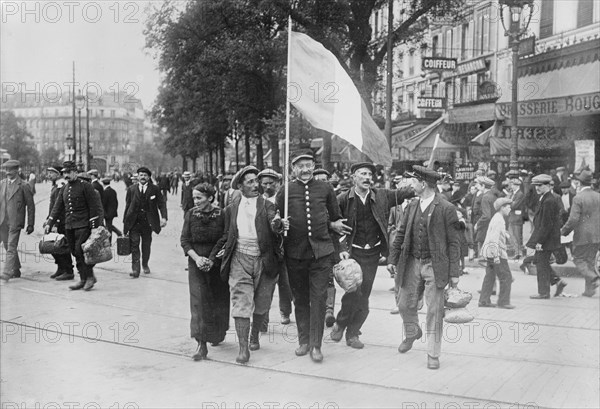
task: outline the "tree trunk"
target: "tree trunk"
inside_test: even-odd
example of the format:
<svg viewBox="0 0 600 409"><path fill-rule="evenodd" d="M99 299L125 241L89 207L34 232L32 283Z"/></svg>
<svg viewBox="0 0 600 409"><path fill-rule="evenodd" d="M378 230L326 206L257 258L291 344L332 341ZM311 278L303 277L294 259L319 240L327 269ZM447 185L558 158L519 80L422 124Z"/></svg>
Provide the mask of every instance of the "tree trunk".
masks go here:
<svg viewBox="0 0 600 409"><path fill-rule="evenodd" d="M258 137L257 140L256 151L257 161L256 159L258 169L264 169L264 161L263 144L262 137Z"/></svg>
<svg viewBox="0 0 600 409"><path fill-rule="evenodd" d="M235 154L236 166L236 170L238 170L240 169L239 156L239 142L240 138L239 134L236 134L235 145Z"/></svg>
<svg viewBox="0 0 600 409"><path fill-rule="evenodd" d="M209 175L212 175L213 173L213 162L212 149L209 148L208 151L208 155L209 171Z"/></svg>
<svg viewBox="0 0 600 409"><path fill-rule="evenodd" d="M331 173L333 170L333 163L331 162L332 146L332 134L328 132L322 132L322 164L323 168Z"/></svg>
<svg viewBox="0 0 600 409"><path fill-rule="evenodd" d="M182 172L184 172L188 170L187 157L184 155L182 155Z"/></svg>
<svg viewBox="0 0 600 409"><path fill-rule="evenodd" d="M225 173L225 165L226 167L225 158L225 140L224 138L220 141L219 145L220 155L220 171L219 173L224 175Z"/></svg>
<svg viewBox="0 0 600 409"><path fill-rule="evenodd" d="M197 156L193 156L191 157L192 161L192 171L194 174L197 170Z"/></svg>
<svg viewBox="0 0 600 409"><path fill-rule="evenodd" d="M245 127L244 131L245 145L245 158L246 166L250 165L251 163L251 152L250 139L250 135L247 129Z"/></svg>
<svg viewBox="0 0 600 409"><path fill-rule="evenodd" d="M282 172L282 168L279 159L280 159L279 138L276 136L272 136L270 140L270 149L272 150L271 154L272 168L276 171L280 173Z"/></svg>

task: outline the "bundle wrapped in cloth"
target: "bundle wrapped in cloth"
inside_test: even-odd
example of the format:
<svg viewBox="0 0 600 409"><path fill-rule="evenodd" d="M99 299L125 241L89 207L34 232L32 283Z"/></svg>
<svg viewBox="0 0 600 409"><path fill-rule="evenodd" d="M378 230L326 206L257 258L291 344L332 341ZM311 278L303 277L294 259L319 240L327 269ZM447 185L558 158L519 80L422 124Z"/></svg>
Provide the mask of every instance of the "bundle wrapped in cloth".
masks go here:
<svg viewBox="0 0 600 409"><path fill-rule="evenodd" d="M445 303L446 311L445 309L444 321L451 323L468 323L474 319L473 315L465 308L472 299L472 294L461 290L457 288L447 288L444 293Z"/></svg>
<svg viewBox="0 0 600 409"><path fill-rule="evenodd" d="M334 276L338 284L347 292L355 292L362 284L362 271L359 264L354 259L347 259L341 261L334 266L333 269Z"/></svg>
<svg viewBox="0 0 600 409"><path fill-rule="evenodd" d="M49 233L44 235L39 243L39 250L40 254L46 254L59 255L66 254L70 253L70 249L66 238L63 234L55 233Z"/></svg>
<svg viewBox="0 0 600 409"><path fill-rule="evenodd" d="M84 253L85 263L90 265L108 261L112 259L112 252L110 239L112 234L103 226L101 226L91 230L91 236L81 245Z"/></svg>

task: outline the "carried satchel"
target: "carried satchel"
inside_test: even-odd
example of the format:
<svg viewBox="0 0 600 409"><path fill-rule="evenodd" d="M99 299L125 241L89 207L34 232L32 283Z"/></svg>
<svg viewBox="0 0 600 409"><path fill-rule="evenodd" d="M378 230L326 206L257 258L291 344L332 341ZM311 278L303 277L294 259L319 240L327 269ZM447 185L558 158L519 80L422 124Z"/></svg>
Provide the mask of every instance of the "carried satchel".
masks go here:
<svg viewBox="0 0 600 409"><path fill-rule="evenodd" d="M457 308L453 309L445 311L444 321L448 323L462 324L467 323L473 320L474 316L465 308Z"/></svg>
<svg viewBox="0 0 600 409"><path fill-rule="evenodd" d="M348 293L353 292L358 290L362 284L362 271L360 265L353 259L345 259L334 265L333 270L334 276L338 284Z"/></svg>
<svg viewBox="0 0 600 409"><path fill-rule="evenodd" d="M445 290L444 294L445 302L445 307L450 308L462 308L466 307L472 298L472 294L468 292L463 291L457 288L450 288Z"/></svg>
<svg viewBox="0 0 600 409"><path fill-rule="evenodd" d="M122 236L117 238L117 255L122 256L126 256L131 254L131 244L129 236Z"/></svg>
<svg viewBox="0 0 600 409"><path fill-rule="evenodd" d="M42 239L39 243L39 250L40 254L64 255L70 253L70 248L68 242L66 238L63 234L53 233L48 233L42 237Z"/></svg>
<svg viewBox="0 0 600 409"><path fill-rule="evenodd" d="M97 264L99 263L108 261L112 259L112 250L110 240L111 234L104 226L100 226L92 230L90 237L82 244L82 248L84 255L85 263L89 265Z"/></svg>

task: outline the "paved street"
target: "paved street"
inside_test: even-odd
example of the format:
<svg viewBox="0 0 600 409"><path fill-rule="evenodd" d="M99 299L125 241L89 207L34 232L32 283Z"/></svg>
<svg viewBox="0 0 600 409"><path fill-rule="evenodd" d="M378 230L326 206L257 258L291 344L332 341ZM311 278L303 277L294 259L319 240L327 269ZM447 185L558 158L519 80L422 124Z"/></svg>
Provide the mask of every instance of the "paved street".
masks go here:
<svg viewBox="0 0 600 409"><path fill-rule="evenodd" d="M600 305L598 295L591 299L579 296L585 287L581 277L567 277L566 297L538 300L528 299L536 290L536 277L523 274L514 263L512 301L516 310L478 309L476 296L484 273L483 268L472 267L459 286L475 295L469 307L476 319L468 325L446 325L439 371L426 369L426 344L421 339L407 355L396 352L402 337L402 319L388 312L393 306L392 281L384 268L380 267L371 298L371 312L363 330L364 350L355 350L327 338L323 350L325 362L315 365L308 357L295 357L296 327L280 325L276 298L272 304L270 329L261 339L261 350L252 353L248 366L235 364L237 345L233 322L223 345L209 348L209 361L192 362L195 343L189 336L189 299L185 258L178 243L183 219L178 196L168 196L169 224L159 236L155 235L150 266L153 273L132 281L126 257L118 257L95 268L99 282L91 292L68 291L69 282L57 282L48 278L54 270L54 262L40 257L36 250L47 211L49 186L38 184L36 230L31 236L21 235L22 278L1 286L1 408L40 407L108 407L115 408L156 407L253 408L264 407L285 408L400 407L406 408L549 407L600 407ZM112 182L119 195L119 216L125 205L125 184Z"/></svg>

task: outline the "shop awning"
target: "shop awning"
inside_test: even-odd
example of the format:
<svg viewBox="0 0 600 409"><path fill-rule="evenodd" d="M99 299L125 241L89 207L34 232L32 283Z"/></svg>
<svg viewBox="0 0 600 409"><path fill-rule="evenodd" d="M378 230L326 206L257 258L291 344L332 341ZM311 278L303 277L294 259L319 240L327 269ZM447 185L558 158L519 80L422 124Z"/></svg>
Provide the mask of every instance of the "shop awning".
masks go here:
<svg viewBox="0 0 600 409"><path fill-rule="evenodd" d="M439 133L440 139L437 145L437 149L459 149L458 146L447 143L442 140L443 138L446 125L447 115L444 115L438 119L417 134L405 140L401 147L413 152L417 148L432 148L434 144L436 135Z"/></svg>

